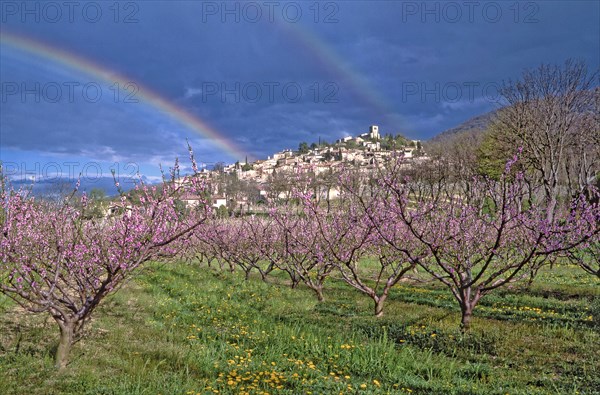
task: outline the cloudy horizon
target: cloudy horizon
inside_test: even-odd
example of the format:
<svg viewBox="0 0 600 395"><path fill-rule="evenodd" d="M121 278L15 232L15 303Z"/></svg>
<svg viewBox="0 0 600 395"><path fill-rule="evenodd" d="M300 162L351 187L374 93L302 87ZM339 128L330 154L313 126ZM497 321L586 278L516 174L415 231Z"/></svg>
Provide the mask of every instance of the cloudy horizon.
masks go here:
<svg viewBox="0 0 600 395"><path fill-rule="evenodd" d="M296 149L299 142L333 141L344 136L364 133L372 123L380 126L381 133L401 133L410 138L426 140L473 117L498 108L497 87L507 80L518 78L523 70L545 64L561 64L569 58L585 61L591 73L600 68L600 3L587 1L451 2L378 1L332 2L34 2L4 1L1 6L0 77L1 81L0 158L13 177L87 171L107 177L111 166L121 174L159 176L158 164L168 167L177 156L185 162L189 140L200 163L208 167L215 163L259 159L286 148Z"/></svg>

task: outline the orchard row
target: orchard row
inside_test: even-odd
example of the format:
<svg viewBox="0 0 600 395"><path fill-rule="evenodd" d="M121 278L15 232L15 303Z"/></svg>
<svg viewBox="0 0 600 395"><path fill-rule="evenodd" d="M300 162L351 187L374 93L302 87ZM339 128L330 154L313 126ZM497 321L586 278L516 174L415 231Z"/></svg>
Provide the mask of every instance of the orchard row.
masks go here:
<svg viewBox="0 0 600 395"><path fill-rule="evenodd" d="M200 177L191 176L179 183L177 164L172 171L171 178L158 186L139 185L128 195L123 193L111 217L92 218L87 213L93 203L84 195L78 198L73 195L60 205L33 198L2 183L0 216L0 291L29 313L49 313L60 327L60 340L56 355L57 368L65 368L72 345L83 335L83 328L104 298L117 290L148 261L198 258L233 270L242 269L248 277L254 270L264 278L275 269L287 273L293 287L303 282L322 301L325 281L334 274L373 300L375 315L382 316L386 299L392 288L418 268L450 290L462 311L462 330L468 330L473 311L482 298L496 289L518 281L533 279L540 267L560 257L574 260L590 273L598 275L600 209L597 191L587 190L563 204L547 203L515 165L517 156L508 162L504 172L498 179L482 178L452 182L442 179L429 183L407 178L401 156L368 176L358 169L346 169L338 175L339 198L333 200L323 199L316 195L306 174L299 174L290 201L273 202L268 215L220 219L205 200L193 208L181 209L181 196L209 197Z"/></svg>

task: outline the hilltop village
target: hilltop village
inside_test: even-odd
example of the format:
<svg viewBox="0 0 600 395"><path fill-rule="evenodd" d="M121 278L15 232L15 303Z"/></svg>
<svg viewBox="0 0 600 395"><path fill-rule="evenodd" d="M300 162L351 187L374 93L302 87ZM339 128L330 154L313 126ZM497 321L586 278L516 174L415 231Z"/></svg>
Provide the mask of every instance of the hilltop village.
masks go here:
<svg viewBox="0 0 600 395"><path fill-rule="evenodd" d="M354 137L350 136L342 138L331 144L323 142L309 144L304 142L299 144L298 150L285 149L265 159L252 162L218 165L212 170L203 170L199 175L206 179L211 196L213 207L230 212L259 211L269 199L285 199L289 198L294 186L298 181L299 174L310 174L313 178L311 187L320 198L335 198L340 193L335 184L338 171L344 165L351 164L367 171L375 169L378 165L386 162L392 154L400 152L409 162L424 161L427 157L419 140L410 140L399 134L394 136L389 134L382 136L377 125L371 125L367 131ZM189 207L197 204L199 198L192 196L184 196L183 200Z"/></svg>

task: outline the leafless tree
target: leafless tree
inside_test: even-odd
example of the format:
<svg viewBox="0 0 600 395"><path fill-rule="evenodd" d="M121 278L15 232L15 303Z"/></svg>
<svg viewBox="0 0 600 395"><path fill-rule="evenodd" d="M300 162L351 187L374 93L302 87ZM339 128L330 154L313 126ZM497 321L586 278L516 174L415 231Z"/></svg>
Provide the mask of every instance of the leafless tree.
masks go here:
<svg viewBox="0 0 600 395"><path fill-rule="evenodd" d="M585 63L568 59L563 66L553 65L541 65L537 69L524 71L520 80L506 82L499 92L506 102L506 107L499 111L493 125L502 132L496 134L501 147L523 147L523 160L534 182L542 186L542 196L539 196L547 208L548 219L552 219L557 205L580 192L600 169L598 136L600 132L598 115L600 90L593 84L599 72L588 73Z"/></svg>

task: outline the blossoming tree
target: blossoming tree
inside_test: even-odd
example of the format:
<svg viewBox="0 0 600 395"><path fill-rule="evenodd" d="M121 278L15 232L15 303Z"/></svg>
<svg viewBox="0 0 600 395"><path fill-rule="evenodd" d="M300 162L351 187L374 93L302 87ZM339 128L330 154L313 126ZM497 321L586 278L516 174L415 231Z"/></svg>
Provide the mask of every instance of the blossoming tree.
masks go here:
<svg viewBox="0 0 600 395"><path fill-rule="evenodd" d="M7 187L3 188L0 201L0 291L29 313L49 313L60 328L60 338L55 358L57 368L66 367L73 344L83 335L82 330L98 306L106 296L118 290L146 262L174 255L184 246L183 240L207 218L208 205L183 217L176 209L176 199L184 187L174 179L157 186L149 186L142 183L135 188L135 203L122 194L117 214L102 219L89 219L85 211L90 203L84 194L76 205L71 199L58 207ZM197 178L190 176L184 189L200 192L204 187Z"/></svg>
<svg viewBox="0 0 600 395"><path fill-rule="evenodd" d="M278 232L278 240L276 246L279 257L278 267L289 274L292 281L300 281L314 292L319 302L323 302L325 298L324 293L324 284L335 267L327 258L322 238L318 229L318 224L315 217L299 213L289 207L284 207L277 210L272 210L270 214L274 225Z"/></svg>
<svg viewBox="0 0 600 395"><path fill-rule="evenodd" d="M483 178L470 180L468 191L453 184L441 182L424 195L420 187L392 171L381 178L381 186L386 192L377 196L390 196L385 202L388 222L375 223L383 237L391 225L398 221L409 230L409 243L425 249L427 255L417 262L427 273L450 289L461 309L461 326L464 331L469 329L473 310L483 297L498 288L531 276L548 257L558 253L572 250L588 240L593 234L594 218L598 218L597 207L588 207L582 216L577 210L555 215L550 223L545 207L528 205L529 187L521 173L510 171L519 158L515 156L507 165L504 173L498 181ZM408 240L385 239L400 250Z"/></svg>

